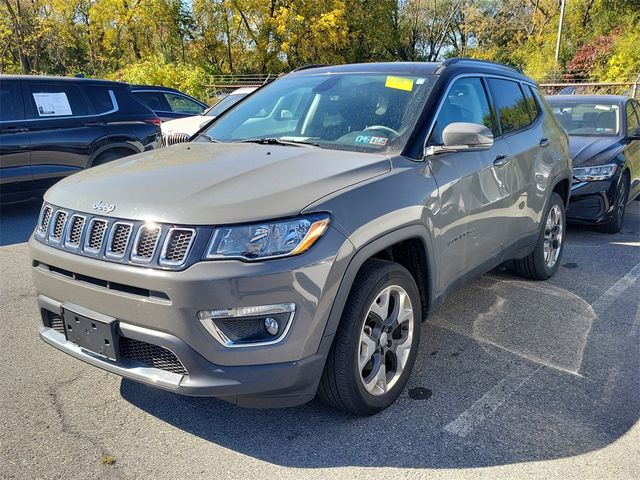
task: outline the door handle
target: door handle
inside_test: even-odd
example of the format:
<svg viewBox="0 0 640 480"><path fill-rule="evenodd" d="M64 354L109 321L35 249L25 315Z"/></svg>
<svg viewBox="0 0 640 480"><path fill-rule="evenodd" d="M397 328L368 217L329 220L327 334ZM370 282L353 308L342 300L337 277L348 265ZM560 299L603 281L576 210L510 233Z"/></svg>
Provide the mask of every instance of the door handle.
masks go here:
<svg viewBox="0 0 640 480"><path fill-rule="evenodd" d="M549 146L550 143L548 139L546 138L542 138L539 143L539 145L541 148L545 148L545 147Z"/></svg>
<svg viewBox="0 0 640 480"><path fill-rule="evenodd" d="M1 129L5 132L8 133L14 133L23 132L27 131L27 129L14 126L7 126Z"/></svg>
<svg viewBox="0 0 640 480"><path fill-rule="evenodd" d="M498 155L495 159L493 163L493 165L497 167L501 167L506 165L510 162L511 158L510 156L506 155Z"/></svg>

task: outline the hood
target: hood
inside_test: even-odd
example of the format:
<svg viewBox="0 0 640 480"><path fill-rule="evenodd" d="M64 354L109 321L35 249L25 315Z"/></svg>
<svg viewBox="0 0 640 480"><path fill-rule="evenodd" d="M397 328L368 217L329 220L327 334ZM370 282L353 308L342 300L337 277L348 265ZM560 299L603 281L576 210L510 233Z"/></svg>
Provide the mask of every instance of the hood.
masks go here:
<svg viewBox="0 0 640 480"><path fill-rule="evenodd" d="M198 116L193 116L176 119L161 123L162 134L165 135L173 133L184 133L190 135L190 136L194 134L206 124L214 119L216 117L203 115L196 115Z"/></svg>
<svg viewBox="0 0 640 480"><path fill-rule="evenodd" d="M591 166L609 163L622 147L620 138L616 137L600 137L578 136L569 136L569 145L573 163L573 166Z"/></svg>
<svg viewBox="0 0 640 480"><path fill-rule="evenodd" d="M195 225L244 223L297 215L307 206L324 196L359 182L390 171L391 161L385 155L329 150L311 147L261 145L248 143L228 144L214 144L191 142L142 153L79 172L60 181L46 193L44 200L58 206L88 213L105 213L92 208L100 201L116 207L107 215L118 218Z"/></svg>

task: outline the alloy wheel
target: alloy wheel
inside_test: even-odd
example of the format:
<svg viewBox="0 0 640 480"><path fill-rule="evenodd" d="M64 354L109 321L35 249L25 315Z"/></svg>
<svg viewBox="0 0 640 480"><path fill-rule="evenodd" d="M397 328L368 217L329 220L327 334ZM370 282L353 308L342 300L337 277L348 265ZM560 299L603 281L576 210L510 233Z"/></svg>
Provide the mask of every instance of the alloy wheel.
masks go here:
<svg viewBox="0 0 640 480"><path fill-rule="evenodd" d="M358 354L358 366L361 380L364 387L370 394L377 396L388 392L397 382L403 372L410 354L414 330L414 312L409 295L401 286L392 285L385 288L378 294L369 308L363 323L360 338Z"/></svg>
<svg viewBox="0 0 640 480"><path fill-rule="evenodd" d="M544 257L545 263L548 269L552 269L559 258L562 246L564 225L563 224L563 218L561 210L558 205L553 205L548 214L545 226L544 239Z"/></svg>

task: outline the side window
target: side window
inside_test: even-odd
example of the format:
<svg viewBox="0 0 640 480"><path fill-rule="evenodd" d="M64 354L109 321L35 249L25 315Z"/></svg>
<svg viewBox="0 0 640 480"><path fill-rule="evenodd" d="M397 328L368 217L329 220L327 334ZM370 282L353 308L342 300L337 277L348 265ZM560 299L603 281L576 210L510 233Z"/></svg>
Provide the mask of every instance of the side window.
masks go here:
<svg viewBox="0 0 640 480"><path fill-rule="evenodd" d="M503 134L505 134L525 127L531 123L526 101L519 84L512 81L492 78L488 78L489 87L496 106Z"/></svg>
<svg viewBox="0 0 640 480"><path fill-rule="evenodd" d="M525 99L528 109L530 117L531 122L535 121L539 115L541 110L537 102L536 98L534 94L531 86L527 86L523 85L525 95Z"/></svg>
<svg viewBox="0 0 640 480"><path fill-rule="evenodd" d="M24 112L22 100L20 93L19 85L14 82L0 82L0 121L24 120Z"/></svg>
<svg viewBox="0 0 640 480"><path fill-rule="evenodd" d="M173 112L193 114L196 115L200 114L205 110L202 106L186 97L179 95L168 93L164 93L164 95Z"/></svg>
<svg viewBox="0 0 640 480"><path fill-rule="evenodd" d="M27 84L28 97L31 107L33 118L50 118L80 116L85 116L89 114L88 107L79 86L68 84L47 84L43 82Z"/></svg>
<svg viewBox="0 0 640 480"><path fill-rule="evenodd" d="M102 114L113 111L116 107L113 100L112 95L115 99L114 91L104 86L86 86L85 91L93 107L96 114Z"/></svg>
<svg viewBox="0 0 640 480"><path fill-rule="evenodd" d="M171 111L170 105L168 103L165 97L161 93L157 92L149 91L138 92L133 92L135 98L141 103L149 108L154 111Z"/></svg>
<svg viewBox="0 0 640 480"><path fill-rule="evenodd" d="M635 130L639 125L637 114L633 107L633 101L628 101L626 105L627 125L627 135L631 136Z"/></svg>
<svg viewBox="0 0 640 480"><path fill-rule="evenodd" d="M484 125L491 129L495 137L499 134L492 114L482 82L480 78L461 78L454 82L449 90L436 119L435 126L428 143L430 145L442 145L442 132L449 124L459 122L474 123Z"/></svg>

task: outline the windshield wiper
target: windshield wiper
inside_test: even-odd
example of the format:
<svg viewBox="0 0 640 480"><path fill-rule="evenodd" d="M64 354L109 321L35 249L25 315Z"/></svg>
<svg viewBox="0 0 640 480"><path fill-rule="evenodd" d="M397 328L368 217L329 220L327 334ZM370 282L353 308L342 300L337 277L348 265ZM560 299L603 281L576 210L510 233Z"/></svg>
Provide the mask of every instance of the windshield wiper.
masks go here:
<svg viewBox="0 0 640 480"><path fill-rule="evenodd" d="M308 142L300 140L283 140L273 137L269 137L265 138L252 138L231 142L234 143L254 143L264 145L296 146L301 146L305 145L312 146L318 146L317 143Z"/></svg>

